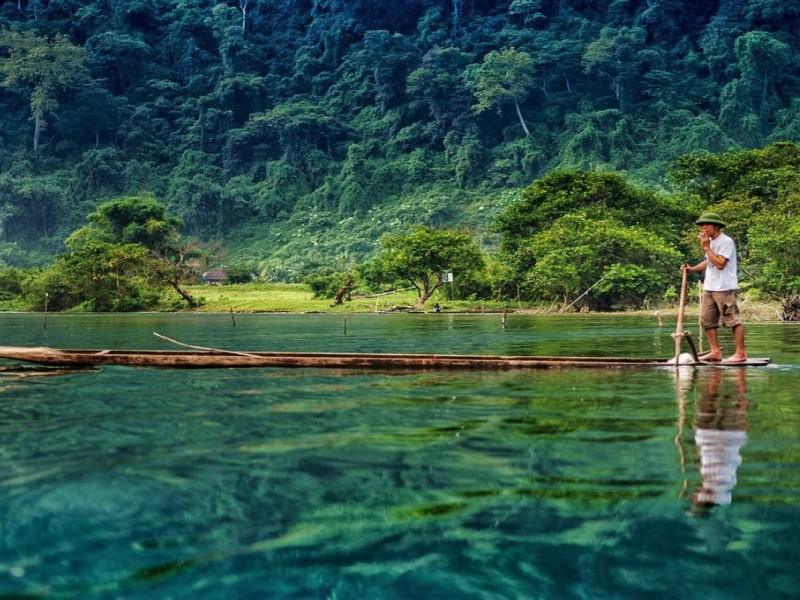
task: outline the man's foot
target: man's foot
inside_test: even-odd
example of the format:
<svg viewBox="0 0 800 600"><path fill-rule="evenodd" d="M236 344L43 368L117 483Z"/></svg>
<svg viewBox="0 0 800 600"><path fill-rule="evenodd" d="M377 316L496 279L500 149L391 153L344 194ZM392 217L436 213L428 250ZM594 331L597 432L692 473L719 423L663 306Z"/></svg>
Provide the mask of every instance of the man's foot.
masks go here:
<svg viewBox="0 0 800 600"><path fill-rule="evenodd" d="M723 363L728 364L742 363L747 361L747 355L743 354L739 354L737 353L728 358L723 361Z"/></svg>
<svg viewBox="0 0 800 600"><path fill-rule="evenodd" d="M722 358L721 352L715 353L710 351L705 353L698 356L699 360L706 362L721 362Z"/></svg>

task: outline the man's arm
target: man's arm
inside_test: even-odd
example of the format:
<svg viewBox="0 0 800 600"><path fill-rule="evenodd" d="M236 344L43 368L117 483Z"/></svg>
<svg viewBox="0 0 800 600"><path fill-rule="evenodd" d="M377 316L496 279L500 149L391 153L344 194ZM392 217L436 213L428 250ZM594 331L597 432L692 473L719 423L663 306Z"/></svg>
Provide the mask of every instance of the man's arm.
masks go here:
<svg viewBox="0 0 800 600"><path fill-rule="evenodd" d="M720 270L724 269L729 260L728 257L718 254L711 250L711 238L703 234L700 235L700 240L706 259L705 264L710 263Z"/></svg>
<svg viewBox="0 0 800 600"><path fill-rule="evenodd" d="M706 268L709 261L705 260L693 266L686 264L682 266L682 269L692 272L702 271Z"/></svg>

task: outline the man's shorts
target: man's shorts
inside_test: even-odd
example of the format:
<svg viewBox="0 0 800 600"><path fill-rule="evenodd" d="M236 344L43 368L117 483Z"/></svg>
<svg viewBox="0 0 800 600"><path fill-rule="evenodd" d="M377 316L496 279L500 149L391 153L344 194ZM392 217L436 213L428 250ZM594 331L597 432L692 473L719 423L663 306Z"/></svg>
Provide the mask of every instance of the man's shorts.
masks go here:
<svg viewBox="0 0 800 600"><path fill-rule="evenodd" d="M724 327L730 328L742 324L737 301L737 290L730 290L728 291L704 291L702 299L700 322L702 328L705 329L717 328L721 322Z"/></svg>

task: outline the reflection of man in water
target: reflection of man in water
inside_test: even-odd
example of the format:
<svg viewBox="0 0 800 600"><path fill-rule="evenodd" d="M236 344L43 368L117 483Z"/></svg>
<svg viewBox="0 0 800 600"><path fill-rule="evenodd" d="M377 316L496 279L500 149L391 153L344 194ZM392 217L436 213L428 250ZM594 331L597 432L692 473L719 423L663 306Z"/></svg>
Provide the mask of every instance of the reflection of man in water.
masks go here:
<svg viewBox="0 0 800 600"><path fill-rule="evenodd" d="M736 472L742 461L739 449L747 442L746 426L746 414L748 406L746 395L746 374L744 368L726 369L715 368L710 370L705 387L698 402L695 423L695 441L700 459L700 470L702 481L693 498L693 506L698 507L710 507L730 504L732 499L732 491L736 484Z"/></svg>

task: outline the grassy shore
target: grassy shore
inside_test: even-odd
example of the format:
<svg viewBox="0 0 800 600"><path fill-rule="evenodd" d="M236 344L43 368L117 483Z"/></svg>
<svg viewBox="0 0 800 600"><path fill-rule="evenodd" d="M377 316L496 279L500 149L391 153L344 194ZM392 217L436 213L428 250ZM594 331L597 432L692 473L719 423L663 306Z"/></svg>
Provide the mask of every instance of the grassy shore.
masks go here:
<svg viewBox="0 0 800 600"><path fill-rule="evenodd" d="M331 299L315 298L309 288L302 284L247 284L243 285L210 286L206 285L191 286L187 289L193 296L203 301L203 306L193 310L197 312L233 312L238 313L261 312L384 312L402 310L421 310L432 312L434 303L438 302L444 312L501 312L506 309L510 311L545 314L557 314L562 306L557 304L542 305L533 303L499 302L472 300L449 300L443 295L432 298L421 309L415 306L416 296L414 289L373 296L353 296L351 300L333 308ZM750 321L780 321L779 304L751 300L745 295L741 300L740 305L744 319ZM627 312L656 315L656 310L664 317L675 316L678 311L677 303L663 306ZM687 318L697 317L698 303L689 302L685 308Z"/></svg>
<svg viewBox="0 0 800 600"><path fill-rule="evenodd" d="M456 312L503 311L505 303L482 301L447 300L444 296L431 298L422 309L415 306L416 294L414 290L406 290L371 296L354 296L349 300L337 306L332 306L332 300L328 298L315 298L308 286L301 284L245 284L217 286L200 285L187 287L187 291L203 303L196 312L309 312L370 312L404 310L420 310L433 311L433 306L437 301L445 311Z"/></svg>
<svg viewBox="0 0 800 600"><path fill-rule="evenodd" d="M539 314L558 314L562 306L556 303L546 304L508 302L497 302L481 300L451 300L443 293L432 298L421 309L416 304L416 294L414 289L370 296L354 296L348 301L334 307L331 299L315 298L308 286L301 284L253 284L215 286L209 285L188 286L186 290L203 304L191 312L213 313L230 312L239 313L280 312L303 313L317 312L330 313L357 313L407 311L411 310L432 312L437 301L444 312L457 313L508 312ZM748 321L780 321L780 306L776 303L753 301L744 295L739 302L744 319ZM677 303L635 311L627 311L623 314L648 314L653 316L674 317L678 311ZM21 299L0 300L0 311L23 311L27 310ZM698 311L697 302L688 302L686 309L686 319L696 318ZM567 312L574 313L576 308L572 307Z"/></svg>

